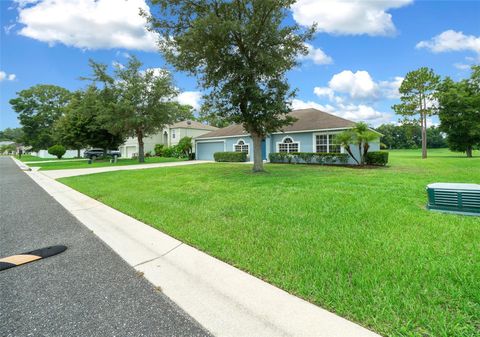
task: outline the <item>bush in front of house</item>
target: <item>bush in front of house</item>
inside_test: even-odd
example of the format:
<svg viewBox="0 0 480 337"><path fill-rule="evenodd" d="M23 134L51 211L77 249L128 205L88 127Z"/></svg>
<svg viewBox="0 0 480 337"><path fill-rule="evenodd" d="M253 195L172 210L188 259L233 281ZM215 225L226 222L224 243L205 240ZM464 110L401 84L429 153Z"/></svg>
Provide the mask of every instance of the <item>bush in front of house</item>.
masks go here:
<svg viewBox="0 0 480 337"><path fill-rule="evenodd" d="M192 137L182 137L177 145L177 147L178 151L183 155L181 156L189 158L191 157L192 149Z"/></svg>
<svg viewBox="0 0 480 337"><path fill-rule="evenodd" d="M321 153L301 152L293 153L278 152L269 154L269 159L271 163L289 163L318 164L323 165L326 164L347 164L349 156L348 154L338 153Z"/></svg>
<svg viewBox="0 0 480 337"><path fill-rule="evenodd" d="M175 145L176 146L166 147L163 150L163 157L174 158L184 158L185 156L179 148Z"/></svg>
<svg viewBox="0 0 480 337"><path fill-rule="evenodd" d="M154 148L155 155L158 156L163 156L165 147L164 144L156 144Z"/></svg>
<svg viewBox="0 0 480 337"><path fill-rule="evenodd" d="M388 162L389 152L385 151L374 151L370 152L367 152L366 157L366 163L369 165L381 166L385 166Z"/></svg>
<svg viewBox="0 0 480 337"><path fill-rule="evenodd" d="M218 152L214 153L214 160L217 162L246 162L247 158L247 153L245 152Z"/></svg>
<svg viewBox="0 0 480 337"><path fill-rule="evenodd" d="M48 153L55 156L59 159L63 158L62 157L66 152L66 150L64 146L60 145L54 145L48 148Z"/></svg>

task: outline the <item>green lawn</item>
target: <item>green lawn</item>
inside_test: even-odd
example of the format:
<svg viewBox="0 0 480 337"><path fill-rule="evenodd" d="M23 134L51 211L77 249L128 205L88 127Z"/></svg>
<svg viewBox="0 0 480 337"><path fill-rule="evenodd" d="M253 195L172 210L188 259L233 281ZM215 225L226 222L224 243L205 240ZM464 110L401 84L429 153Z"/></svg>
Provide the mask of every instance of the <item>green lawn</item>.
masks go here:
<svg viewBox="0 0 480 337"><path fill-rule="evenodd" d="M82 161L65 161L38 163L30 163L27 165L34 167L40 167L40 170L48 170L71 169L90 168L112 166L117 166L132 165L139 164L138 159L118 159L117 163L110 163L109 159L103 160L96 160L93 164L88 164L88 160L86 159ZM158 157L150 157L145 159L145 164L160 163L167 162L184 161L185 159L172 158Z"/></svg>
<svg viewBox="0 0 480 337"><path fill-rule="evenodd" d="M249 165L211 164L133 171L123 171L60 179L64 183L229 263L303 298L384 335L393 336L480 336L480 218L430 212L426 210L426 184L434 182L480 183L480 158L468 158L442 150L430 150L428 160L420 160L420 151L391 151L391 167L361 170L348 168L274 164L266 166L268 174L251 174Z"/></svg>
<svg viewBox="0 0 480 337"><path fill-rule="evenodd" d="M15 156L15 159L16 158L23 162L38 161L53 161L58 160L60 159L54 158L41 158L37 156L29 155L22 155L20 159L18 156ZM78 159L76 158L62 158L62 159L59 160L67 160Z"/></svg>

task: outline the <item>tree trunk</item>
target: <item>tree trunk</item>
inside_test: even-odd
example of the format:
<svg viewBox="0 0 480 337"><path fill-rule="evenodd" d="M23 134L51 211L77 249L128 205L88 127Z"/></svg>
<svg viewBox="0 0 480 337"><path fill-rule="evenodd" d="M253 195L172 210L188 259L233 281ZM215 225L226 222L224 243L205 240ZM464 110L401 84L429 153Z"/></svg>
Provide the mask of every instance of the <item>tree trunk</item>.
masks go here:
<svg viewBox="0 0 480 337"><path fill-rule="evenodd" d="M143 163L145 162L144 153L144 147L143 136L143 132L141 131L137 131L138 147L139 147L138 158L139 163Z"/></svg>
<svg viewBox="0 0 480 337"><path fill-rule="evenodd" d="M466 156L469 158L471 158L473 156L472 153L473 151L472 146L467 146L466 152Z"/></svg>
<svg viewBox="0 0 480 337"><path fill-rule="evenodd" d="M77 158L80 158L80 149L77 149Z"/></svg>
<svg viewBox="0 0 480 337"><path fill-rule="evenodd" d="M253 172L264 172L262 153L261 148L262 138L259 134L251 133L252 138L253 142L253 160L254 158Z"/></svg>
<svg viewBox="0 0 480 337"><path fill-rule="evenodd" d="M363 165L364 165L364 158L362 148L362 143L359 143L358 146L359 153L360 159L360 164Z"/></svg>
<svg viewBox="0 0 480 337"><path fill-rule="evenodd" d="M358 165L360 164L358 160L355 157L352 152L350 148L350 145L346 146L344 146L344 148L347 152Z"/></svg>
<svg viewBox="0 0 480 337"><path fill-rule="evenodd" d="M426 159L427 157L427 142L426 123L426 113L427 109L425 96L423 94L423 108L421 113L422 125L422 159Z"/></svg>

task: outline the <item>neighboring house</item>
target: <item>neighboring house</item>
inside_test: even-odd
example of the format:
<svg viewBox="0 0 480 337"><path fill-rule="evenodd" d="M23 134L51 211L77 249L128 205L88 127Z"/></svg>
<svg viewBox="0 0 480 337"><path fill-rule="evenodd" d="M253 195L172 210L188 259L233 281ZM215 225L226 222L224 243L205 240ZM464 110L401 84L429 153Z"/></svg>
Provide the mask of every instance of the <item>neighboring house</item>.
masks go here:
<svg viewBox="0 0 480 337"><path fill-rule="evenodd" d="M354 126L355 122L315 109L302 109L293 111L289 114L297 120L291 125L284 127L282 131L273 133L267 136L262 142L262 158L267 161L269 153L276 152L311 152L334 153L343 153L347 151L335 140L335 135ZM204 134L195 138L195 145L196 159L201 160L213 160L213 154L216 152L228 152L233 151L246 152L248 156L248 160L253 161L253 144L252 139L249 134L245 131L241 125L233 125ZM380 138L381 134L379 134L379 138L370 144L370 151L376 151L380 149ZM359 158L358 150L357 146L351 146L352 151L355 156ZM354 160L350 158L348 162L354 164Z"/></svg>
<svg viewBox="0 0 480 337"><path fill-rule="evenodd" d="M201 122L187 120L175 123L166 127L160 132L154 135L144 138L144 153L153 152L156 144L162 144L166 146L172 146L177 145L180 140L184 137L196 137L217 129L216 127L211 126L200 123ZM138 142L137 138L129 137L124 144L119 147L122 157L127 158L138 155Z"/></svg>

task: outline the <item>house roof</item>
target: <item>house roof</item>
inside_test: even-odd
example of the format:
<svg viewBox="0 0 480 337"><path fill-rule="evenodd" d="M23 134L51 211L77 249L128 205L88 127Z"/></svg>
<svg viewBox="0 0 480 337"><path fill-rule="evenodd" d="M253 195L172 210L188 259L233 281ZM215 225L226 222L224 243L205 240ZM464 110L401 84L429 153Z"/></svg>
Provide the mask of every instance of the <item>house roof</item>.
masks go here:
<svg viewBox="0 0 480 337"><path fill-rule="evenodd" d="M316 130L350 128L354 126L355 122L333 115L323 111L311 108L306 109L301 109L290 112L289 115L295 118L297 120L292 124L284 127L282 131L285 132L292 132ZM223 137L247 135L249 133L244 130L242 125L235 124L224 128L213 131L197 137L195 138L202 138Z"/></svg>
<svg viewBox="0 0 480 337"><path fill-rule="evenodd" d="M219 129L213 126L207 125L206 125L196 121L187 120L185 121L181 121L173 124L168 127L173 128L185 128L192 129L211 130L215 130Z"/></svg>

